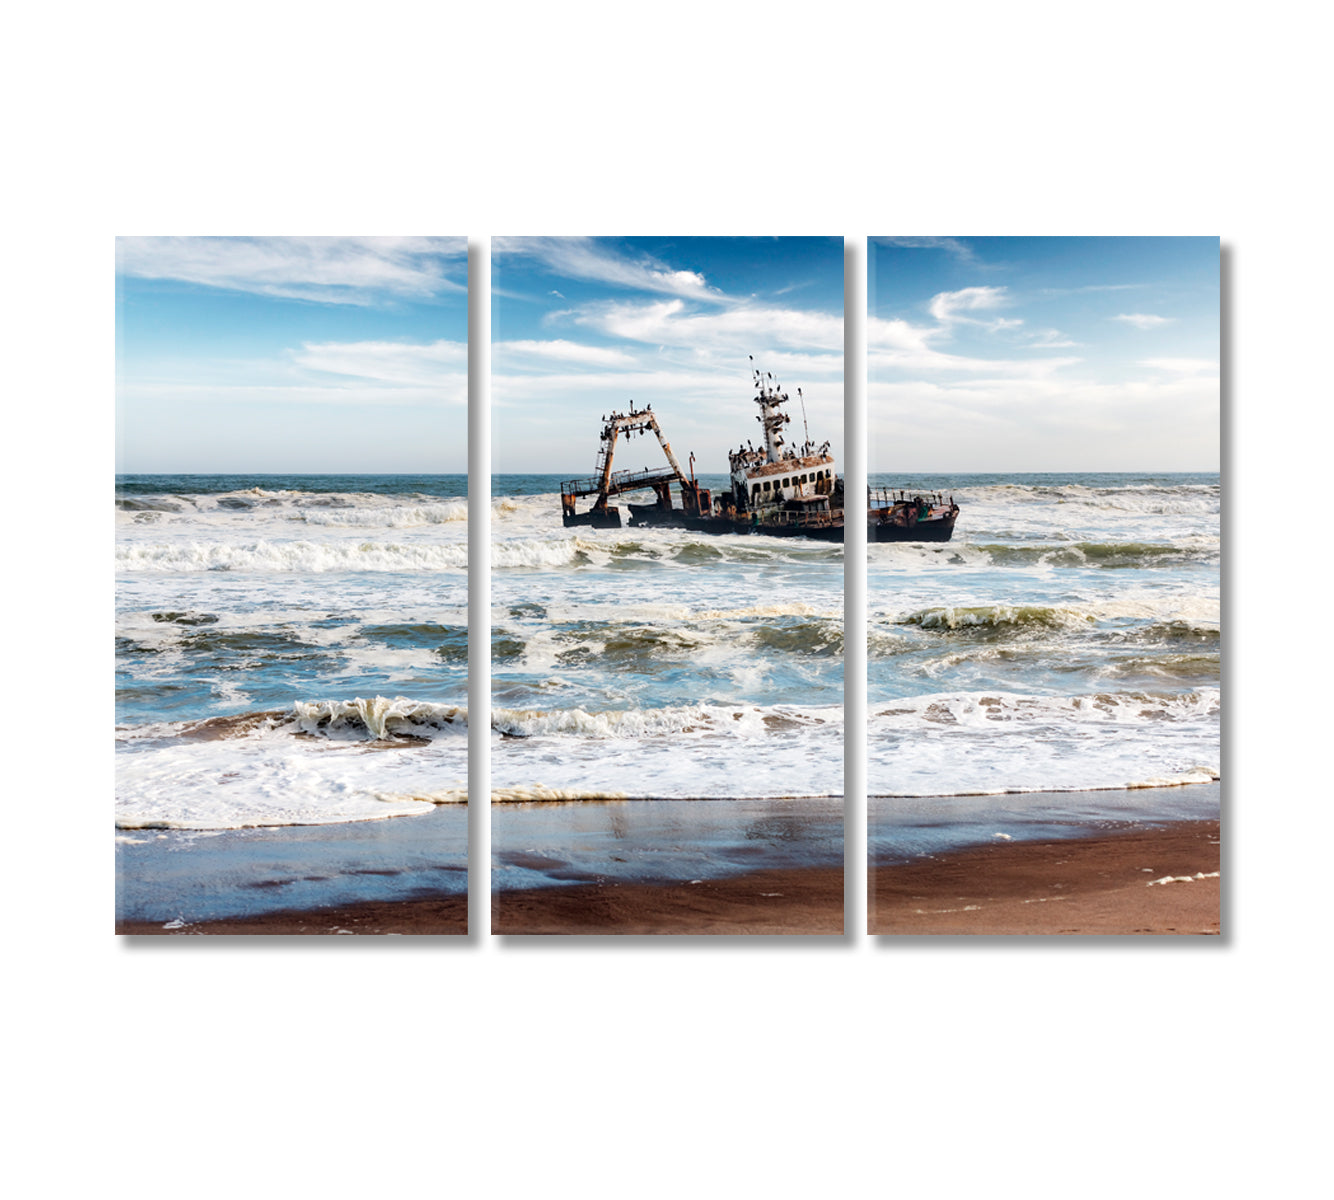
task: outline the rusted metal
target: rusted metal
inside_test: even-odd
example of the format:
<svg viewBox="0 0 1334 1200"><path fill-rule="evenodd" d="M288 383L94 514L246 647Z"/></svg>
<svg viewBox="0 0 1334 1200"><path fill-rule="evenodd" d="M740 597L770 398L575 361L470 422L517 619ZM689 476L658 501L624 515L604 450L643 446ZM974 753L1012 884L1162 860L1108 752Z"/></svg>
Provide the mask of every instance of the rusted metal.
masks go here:
<svg viewBox="0 0 1334 1200"><path fill-rule="evenodd" d="M698 490L692 480L687 480L649 405L643 410L636 410L632 403L629 413L614 412L604 418L595 470L593 477L565 482L561 487L563 520L566 525L587 524L598 526L620 526L619 510L608 504L610 497L642 489L651 489L657 497L656 509L666 513L672 512L671 484L675 483L681 488L683 496L693 502ZM653 432L669 464L666 469L616 472L613 468L617 442L623 436L627 437L637 432ZM578 514L576 500L587 496L595 497L591 510L583 514Z"/></svg>

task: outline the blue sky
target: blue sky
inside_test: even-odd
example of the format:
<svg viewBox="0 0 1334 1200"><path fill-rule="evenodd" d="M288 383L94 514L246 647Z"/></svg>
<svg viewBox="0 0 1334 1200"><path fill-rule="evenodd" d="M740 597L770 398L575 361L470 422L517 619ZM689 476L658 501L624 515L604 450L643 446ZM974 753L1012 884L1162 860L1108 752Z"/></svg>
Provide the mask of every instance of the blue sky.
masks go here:
<svg viewBox="0 0 1334 1200"><path fill-rule="evenodd" d="M843 388L843 238L587 238L492 238L492 469L498 473L545 472L579 475L593 471L602 413L650 403L683 466L693 450L698 473L727 472L727 449L757 435L749 362L776 375L792 397L793 428L801 428L796 388L803 391L812 439L830 440L841 465ZM662 455L650 441L635 441L624 467L656 466Z"/></svg>
<svg viewBox="0 0 1334 1200"><path fill-rule="evenodd" d="M126 237L117 239L117 471L131 473L465 472L467 456L467 267L465 238Z"/></svg>
<svg viewBox="0 0 1334 1200"><path fill-rule="evenodd" d="M869 471L1107 471L1219 469L1219 242L1217 238L920 238L872 238L868 254L868 337Z"/></svg>

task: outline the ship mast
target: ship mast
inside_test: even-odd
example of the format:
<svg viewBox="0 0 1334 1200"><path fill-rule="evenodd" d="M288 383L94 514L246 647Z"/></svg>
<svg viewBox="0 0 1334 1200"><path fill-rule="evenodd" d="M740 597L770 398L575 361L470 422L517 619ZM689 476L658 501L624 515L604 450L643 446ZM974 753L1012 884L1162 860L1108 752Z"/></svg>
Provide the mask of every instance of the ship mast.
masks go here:
<svg viewBox="0 0 1334 1200"><path fill-rule="evenodd" d="M783 447L785 443L780 431L791 420L790 415L781 410L788 397L779 391L779 386L770 373L761 373L758 369L754 369L755 384L758 394L754 399L761 411L757 418L764 430L766 462L777 463L784 457Z"/></svg>

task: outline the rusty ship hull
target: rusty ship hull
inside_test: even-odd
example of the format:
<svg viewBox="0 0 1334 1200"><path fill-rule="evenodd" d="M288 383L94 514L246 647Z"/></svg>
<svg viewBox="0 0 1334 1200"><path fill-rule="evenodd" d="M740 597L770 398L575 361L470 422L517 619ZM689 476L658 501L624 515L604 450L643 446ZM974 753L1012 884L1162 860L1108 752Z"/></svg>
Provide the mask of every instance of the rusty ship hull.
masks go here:
<svg viewBox="0 0 1334 1200"><path fill-rule="evenodd" d="M945 516L922 519L906 527L892 522L868 519L867 532L867 543L898 542L950 542L958 513L957 509Z"/></svg>

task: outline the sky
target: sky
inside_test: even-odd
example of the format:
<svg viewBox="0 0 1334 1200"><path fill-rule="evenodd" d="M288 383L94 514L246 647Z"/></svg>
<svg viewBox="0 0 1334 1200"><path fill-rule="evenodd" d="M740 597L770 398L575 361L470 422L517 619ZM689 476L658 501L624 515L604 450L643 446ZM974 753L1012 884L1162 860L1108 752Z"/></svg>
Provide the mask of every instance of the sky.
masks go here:
<svg viewBox="0 0 1334 1200"><path fill-rule="evenodd" d="M117 424L116 470L123 473L459 473L467 470L467 259L465 238L387 237L292 238L272 237L120 237L116 240Z"/></svg>
<svg viewBox="0 0 1334 1200"><path fill-rule="evenodd" d="M1220 463L1219 239L1214 237L1108 238L995 238L873 237L868 252L868 471L922 472L1217 471Z"/></svg>
<svg viewBox="0 0 1334 1200"><path fill-rule="evenodd" d="M750 364L775 375L790 396L792 442L802 440L797 388L802 388L812 440L830 440L841 470L843 433L843 238L595 238L492 238L492 470L499 473L591 474L595 464L602 414L650 403L682 467L694 451L697 474L727 473L727 450L759 437ZM665 460L652 439L627 442L617 468L655 467Z"/></svg>

